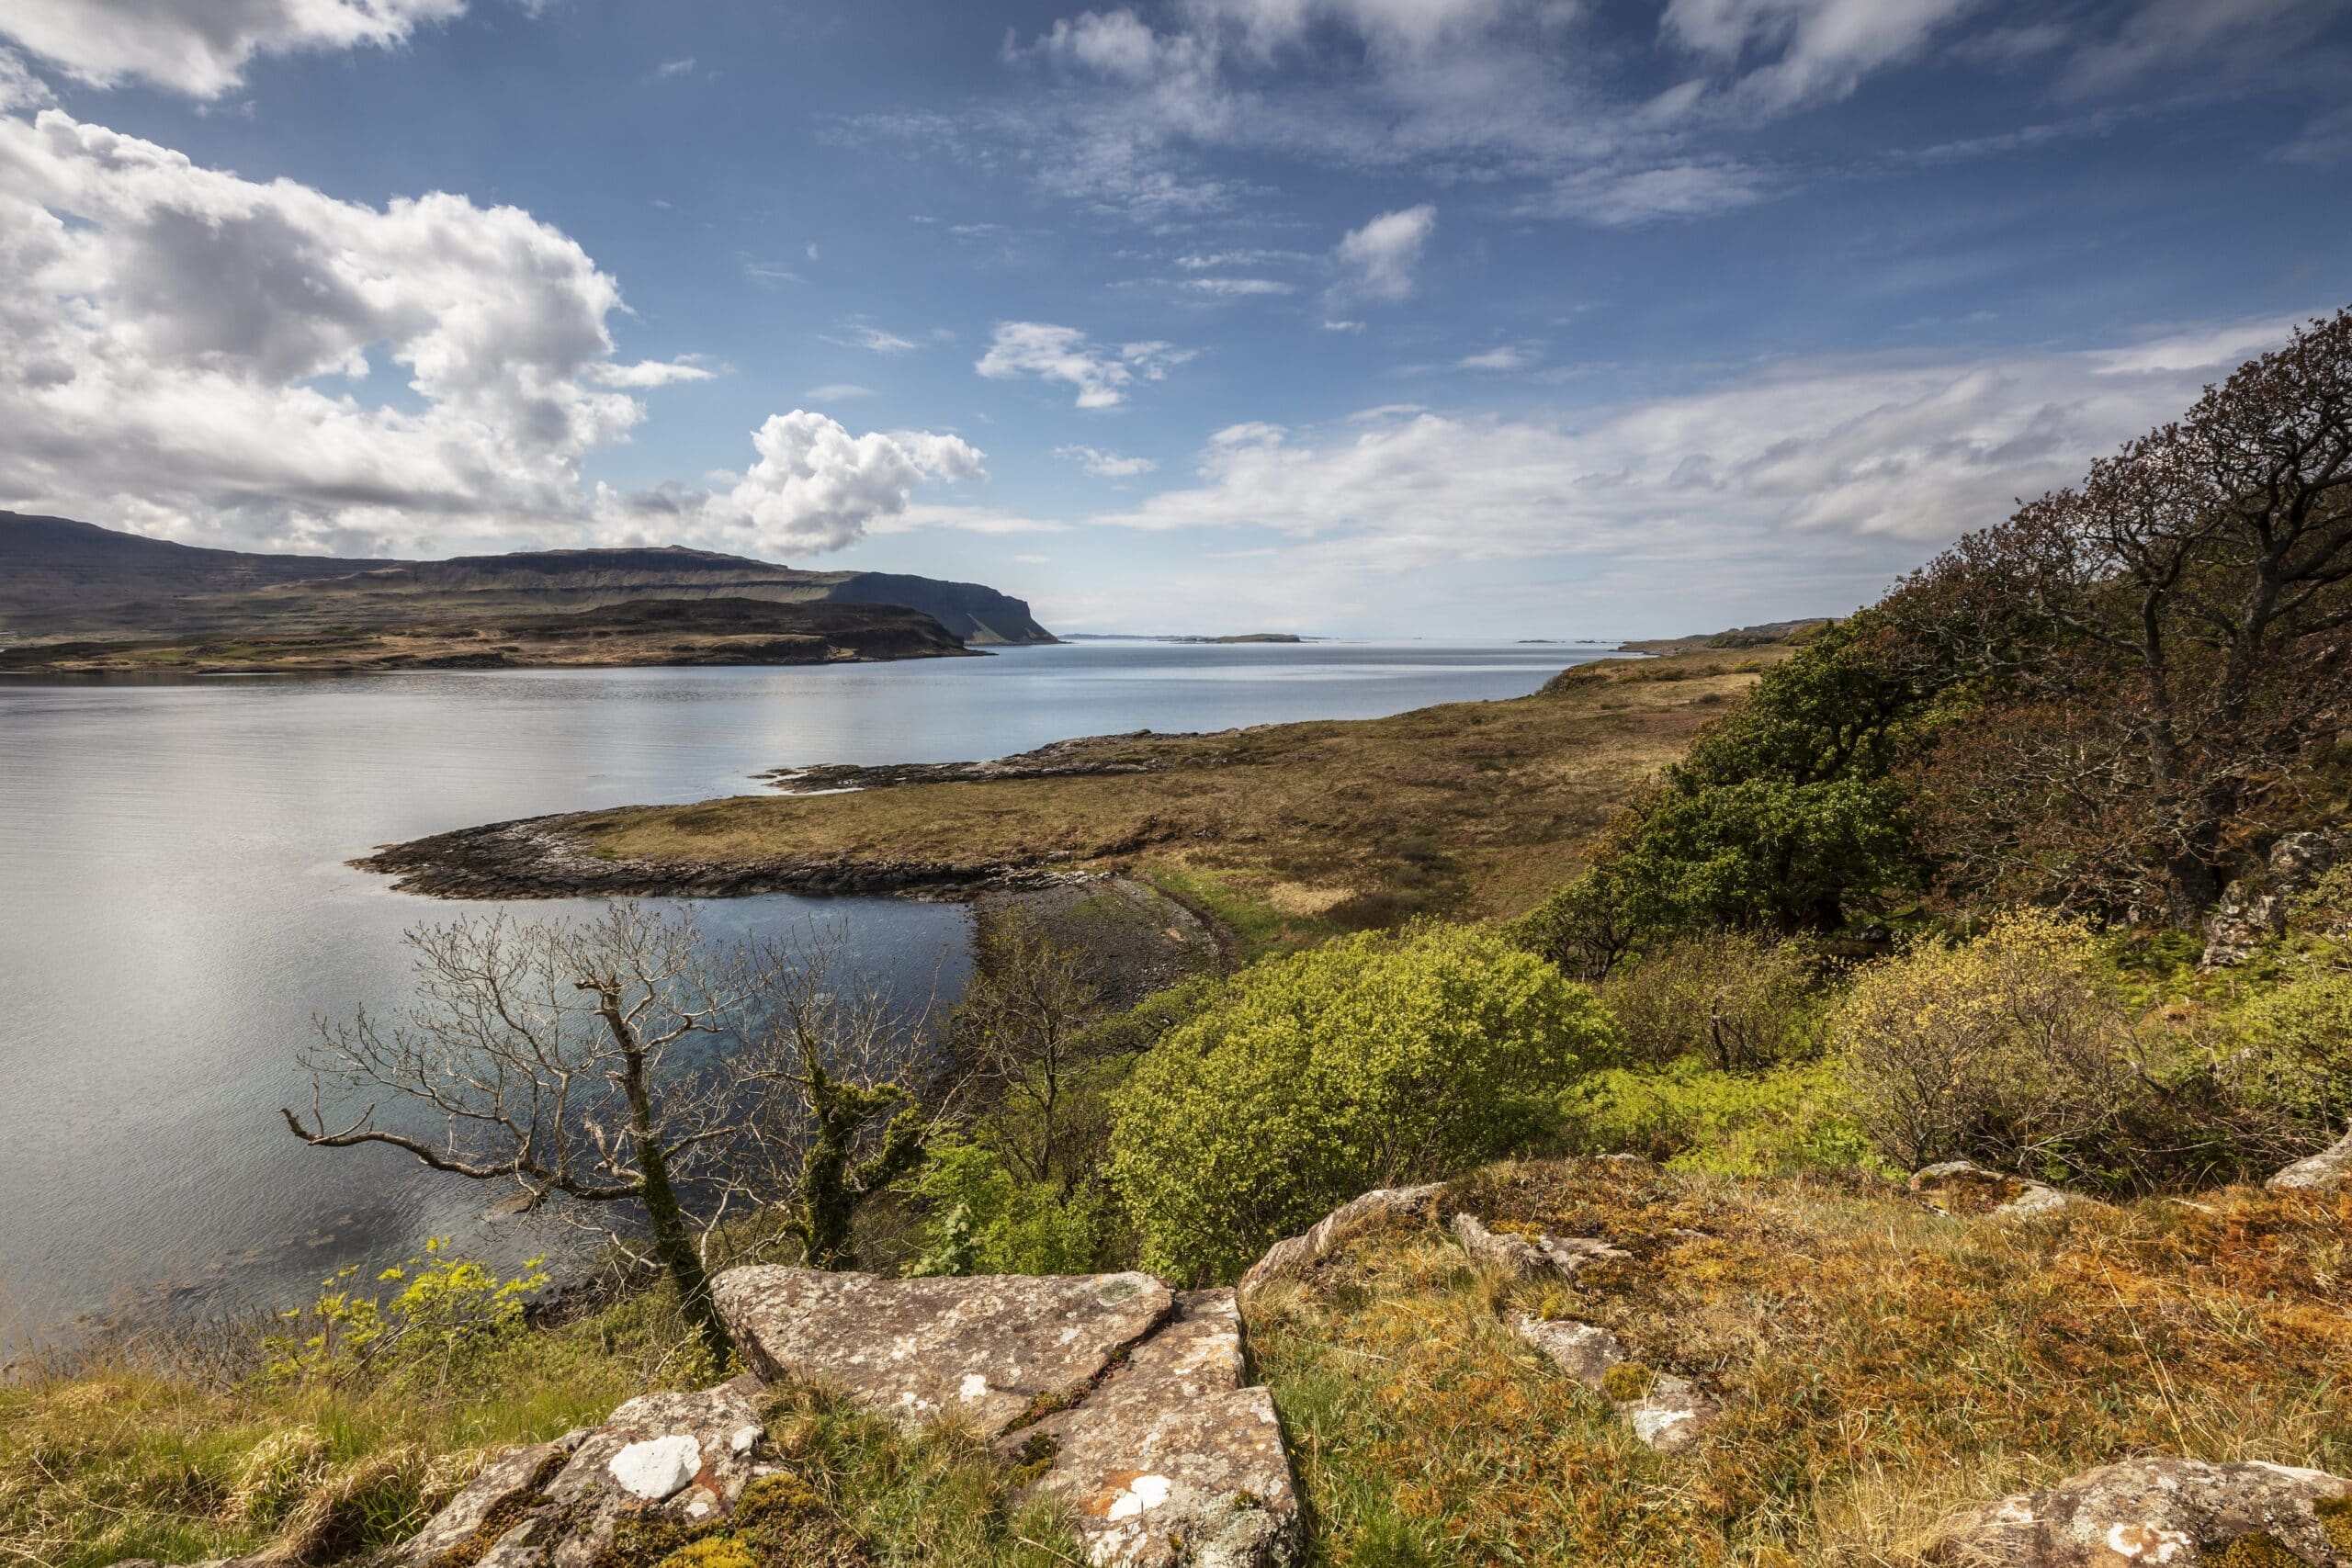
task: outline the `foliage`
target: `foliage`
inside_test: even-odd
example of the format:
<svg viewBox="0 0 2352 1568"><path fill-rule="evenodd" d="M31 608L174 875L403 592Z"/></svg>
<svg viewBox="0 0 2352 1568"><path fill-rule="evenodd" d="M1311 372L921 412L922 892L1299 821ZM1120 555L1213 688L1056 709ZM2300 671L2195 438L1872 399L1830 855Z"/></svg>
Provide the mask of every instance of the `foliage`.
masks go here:
<svg viewBox="0 0 2352 1568"><path fill-rule="evenodd" d="M1605 856L1505 928L1513 942L1555 965L1565 974L1589 984L1605 979L1633 947L1634 935L1626 917L1622 879L1616 861Z"/></svg>
<svg viewBox="0 0 2352 1568"><path fill-rule="evenodd" d="M798 1190L786 1223L786 1232L799 1241L808 1267L842 1270L857 1267L852 1223L859 1202L891 1187L922 1161L927 1129L923 1115L905 1089L895 1083L870 1085L833 1075L813 1053L806 1058L798 1081L810 1124Z"/></svg>
<svg viewBox="0 0 2352 1568"><path fill-rule="evenodd" d="M1115 1227L1112 1199L1096 1179L1063 1183L1026 1180L1016 1176L992 1149L973 1143L947 1142L933 1147L928 1166L910 1186L910 1194L930 1211L922 1231L923 1256L906 1271L910 1275L1069 1274L1095 1271L1114 1263L1108 1255Z"/></svg>
<svg viewBox="0 0 2352 1568"><path fill-rule="evenodd" d="M1823 980L1823 963L1814 948L1797 940L1775 940L1751 931L1736 930L1654 945L1605 983L1600 995L1619 1025L1630 1059L1655 1066L1693 1055L1723 1072L1760 1068L1817 1053L1818 1006L1814 995Z"/></svg>
<svg viewBox="0 0 2352 1568"><path fill-rule="evenodd" d="M1018 909L987 912L980 920L972 980L949 1019L950 1048L991 1112L992 1142L1005 1162L1032 1182L1097 1162L1104 1132L1100 1100L1081 1093L1081 1082L1105 1050L1118 1047L1118 1034L1086 1028L1102 1010L1101 992L1082 973L1083 953L1053 938L1038 919Z"/></svg>
<svg viewBox="0 0 2352 1568"><path fill-rule="evenodd" d="M2242 1017L2251 1057L2248 1066L2256 1082L2256 1092L2288 1111L2322 1138L2352 1125L2352 971L2334 970L2311 974L2260 992L2244 1008Z"/></svg>
<svg viewBox="0 0 2352 1568"><path fill-rule="evenodd" d="M1634 1153L1674 1168L1748 1177L1858 1168L1885 1169L1852 1108L1845 1077L1837 1063L1820 1060L1778 1066L1761 1073L1727 1073L1691 1056L1654 1070L1606 1069L1583 1079L1569 1100L1576 1145L1591 1153Z"/></svg>
<svg viewBox="0 0 2352 1568"><path fill-rule="evenodd" d="M479 1360L524 1331L526 1298L548 1281L538 1258L525 1264L523 1272L504 1280L482 1263L447 1255L447 1238L428 1238L424 1253L380 1271L376 1281L401 1287L387 1298L354 1289L359 1266L348 1267L329 1277L313 1303L279 1314L288 1327L266 1339L266 1375L281 1381L374 1379L402 1384L427 1374L439 1385L467 1374Z"/></svg>
<svg viewBox="0 0 2352 1568"><path fill-rule="evenodd" d="M1243 972L1200 1017L1179 1028L1141 1063L1114 1100L1110 1178L1140 1228L1146 1265L1185 1280L1229 1277L1267 1245L1361 1191L1453 1169L1541 1138L1556 1125L1556 1098L1590 1057L1613 1048L1613 1029L1590 993L1488 931L1437 926L1394 938L1363 934Z"/></svg>

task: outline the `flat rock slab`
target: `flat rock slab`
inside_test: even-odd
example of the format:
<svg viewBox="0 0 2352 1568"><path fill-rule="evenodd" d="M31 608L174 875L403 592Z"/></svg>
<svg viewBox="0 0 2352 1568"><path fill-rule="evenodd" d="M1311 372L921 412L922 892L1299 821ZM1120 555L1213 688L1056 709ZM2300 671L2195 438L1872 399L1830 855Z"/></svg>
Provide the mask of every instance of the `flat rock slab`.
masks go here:
<svg viewBox="0 0 2352 1568"><path fill-rule="evenodd" d="M1466 1253L1478 1264L1496 1268L1515 1278L1526 1279L1550 1269L1572 1282L1585 1267L1600 1261L1628 1258L1633 1255L1597 1237L1556 1237L1541 1232L1532 1240L1514 1233L1491 1231L1472 1213L1456 1213L1449 1227Z"/></svg>
<svg viewBox="0 0 2352 1568"><path fill-rule="evenodd" d="M1580 1322L1521 1315L1513 1323L1518 1337L1549 1359L1561 1371L1606 1400L1645 1445L1663 1452L1679 1452L1695 1444L1721 1412L1717 1403L1694 1382L1679 1375L1652 1371L1640 1392L1628 1397L1611 1390L1611 1370L1636 1366L1610 1330Z"/></svg>
<svg viewBox="0 0 2352 1568"><path fill-rule="evenodd" d="M1051 1445L1055 1458L1031 1492L1065 1506L1095 1568L1272 1568L1295 1562L1302 1551L1300 1512L1271 1393L1262 1387L1246 1387L1241 1325L1234 1291L1192 1292L1179 1297L1174 1320L1146 1341L1081 1404L1013 1436L1036 1450Z"/></svg>
<svg viewBox="0 0 2352 1568"><path fill-rule="evenodd" d="M1277 1242L1242 1277L1235 1288L1239 1303L1246 1308L1260 1291L1277 1281L1302 1277L1340 1246L1395 1218L1428 1214L1443 1190L1443 1183L1434 1183L1405 1188L1374 1190L1337 1208L1305 1233Z"/></svg>
<svg viewBox="0 0 2352 1568"><path fill-rule="evenodd" d="M901 1280L775 1266L748 1266L725 1271L713 1283L715 1300L746 1361L763 1380L795 1378L827 1382L910 1427L954 1410L992 1438L1084 1393L1128 1348L1153 1332L1173 1311L1174 1296L1163 1281L1139 1272L1069 1277L995 1276Z"/></svg>
<svg viewBox="0 0 2352 1568"><path fill-rule="evenodd" d="M1993 1171L1963 1159L1927 1166L1908 1179L1906 1190L1949 1213L2017 1220L2049 1213L2087 1200L2041 1182Z"/></svg>
<svg viewBox="0 0 2352 1568"><path fill-rule="evenodd" d="M2170 1563L2188 1568L2243 1541L2267 1546L2284 1556L2247 1557L2247 1562L2297 1560L2314 1568L2352 1566L2352 1482L2323 1472L2257 1462L2220 1464L2179 1458L2154 1458L2109 1465L2082 1473L2044 1491L2019 1494L1955 1516L1939 1528L1923 1561L1947 1568L2118 1568Z"/></svg>
<svg viewBox="0 0 2352 1568"><path fill-rule="evenodd" d="M2265 1185L2276 1191L2334 1191L2352 1187L2352 1132L2330 1148L2285 1167L2269 1178Z"/></svg>

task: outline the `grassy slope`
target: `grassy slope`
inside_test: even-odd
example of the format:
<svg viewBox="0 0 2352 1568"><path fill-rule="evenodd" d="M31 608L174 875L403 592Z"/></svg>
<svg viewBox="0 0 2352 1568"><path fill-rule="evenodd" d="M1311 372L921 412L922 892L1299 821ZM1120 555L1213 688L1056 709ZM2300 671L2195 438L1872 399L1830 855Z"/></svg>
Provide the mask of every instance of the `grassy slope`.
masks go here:
<svg viewBox="0 0 2352 1568"><path fill-rule="evenodd" d="M1453 1244L1430 1229L1362 1240L1309 1282L1269 1300L1251 1335L1260 1373L1274 1389L1320 1529L1315 1561L1333 1564L1510 1563L1652 1565L1904 1563L1904 1544L1951 1510L2136 1453L2164 1452L2352 1470L2352 1321L2341 1310L2352 1254L2352 1197L2285 1199L2245 1190L2078 1211L2024 1225L1945 1216L1877 1183L1725 1182L1602 1162L1501 1168L1449 1201L1504 1221L1611 1238L1637 1257L1566 1287L1510 1284L1471 1270ZM1682 1459L1652 1455L1605 1408L1519 1343L1505 1323L1518 1310L1609 1325L1645 1364L1698 1377L1724 1399L1724 1422L1700 1450Z"/></svg>
<svg viewBox="0 0 2352 1568"><path fill-rule="evenodd" d="M1466 915L1512 914L1539 899L1574 869L1580 846L1644 778L1680 753L1692 732L1753 682L1756 672L1786 649L1586 667L1538 695L1512 701L1448 705L1378 720L1309 722L1195 736L1104 737L1089 749L1097 762L1150 762L1154 772L923 784L808 796L752 796L584 815L565 823L598 852L653 863L708 863L796 856L836 862L917 861L1046 863L1139 874L1227 921L1251 955L1421 910Z"/></svg>

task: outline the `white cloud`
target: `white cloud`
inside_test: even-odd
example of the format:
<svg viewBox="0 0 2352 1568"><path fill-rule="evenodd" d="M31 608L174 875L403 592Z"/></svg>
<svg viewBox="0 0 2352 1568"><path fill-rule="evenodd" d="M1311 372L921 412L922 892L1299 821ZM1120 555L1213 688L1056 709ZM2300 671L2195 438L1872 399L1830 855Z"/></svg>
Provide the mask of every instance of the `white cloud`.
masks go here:
<svg viewBox="0 0 2352 1568"><path fill-rule="evenodd" d="M1295 286L1284 281L1253 277L1216 276L1190 278L1181 286L1190 291L1222 298L1236 298L1286 295L1295 292Z"/></svg>
<svg viewBox="0 0 2352 1568"><path fill-rule="evenodd" d="M854 347L882 354L898 354L910 351L919 346L913 340L862 321L852 321L843 323L840 330L844 336L825 336L824 340L841 346Z"/></svg>
<svg viewBox="0 0 2352 1568"><path fill-rule="evenodd" d="M1255 423L1216 432L1198 457L1196 482L1093 517L1092 523L1149 530L1213 529L1282 536L1281 548L1329 572L1408 574L1491 561L1587 561L1582 570L1653 570L1694 596L1737 597L1745 574L1765 570L1780 583L1815 577L1864 589L1962 532L2006 517L2017 497L2070 481L2115 444L2177 414L2207 382L2244 355L2286 335L2284 321L2183 333L2137 348L2064 354L2026 353L1963 362L1819 361L1788 364L1713 388L1566 420L1459 416L1399 406L1309 432Z"/></svg>
<svg viewBox="0 0 2352 1568"><path fill-rule="evenodd" d="M1381 302L1396 302L1410 297L1416 288L1415 270L1436 225L1436 210L1433 205L1426 204L1378 215L1361 228L1348 232L1337 246L1333 256L1344 274L1336 290L1344 297Z"/></svg>
<svg viewBox="0 0 2352 1568"><path fill-rule="evenodd" d="M1320 324L1325 331L1352 333L1362 333L1365 329L1365 324L1363 321L1344 319L1326 319Z"/></svg>
<svg viewBox="0 0 2352 1568"><path fill-rule="evenodd" d="M1305 263L1317 259L1308 253L1295 250L1261 248L1240 248L1212 252L1193 252L1178 256L1174 265L1186 271L1204 271L1230 266L1252 267L1283 263Z"/></svg>
<svg viewBox="0 0 2352 1568"><path fill-rule="evenodd" d="M707 498L701 511L704 536L726 541L725 547L758 552L828 551L844 547L866 531L909 513L912 489L922 481L968 479L980 475L982 453L956 436L923 433L872 433L854 437L842 424L819 413L797 410L770 417L752 436L759 460L730 485Z"/></svg>
<svg viewBox="0 0 2352 1568"><path fill-rule="evenodd" d="M696 62L693 56L661 62L655 69L653 74L658 80L671 80L685 75L693 71Z"/></svg>
<svg viewBox="0 0 2352 1568"><path fill-rule="evenodd" d="M986 507L919 502L873 525L871 532L878 535L899 534L921 528L943 528L986 536L1000 536L1069 532L1069 525L1056 520L1035 518Z"/></svg>
<svg viewBox="0 0 2352 1568"><path fill-rule="evenodd" d="M874 389L856 383L839 382L823 384L808 389L802 396L812 401L831 401L875 396Z"/></svg>
<svg viewBox="0 0 2352 1568"><path fill-rule="evenodd" d="M30 73L17 55L6 49L0 49L0 113L41 107L54 102L54 95L47 85Z"/></svg>
<svg viewBox="0 0 2352 1568"><path fill-rule="evenodd" d="M582 484L587 456L625 439L647 412L634 393L713 375L697 358L633 361L618 356L607 323L623 306L618 288L569 236L521 211L437 193L369 208L282 179L264 184L198 165L174 151L50 110L0 122L0 502L205 543L411 554L465 544L680 537L701 530L730 542L820 548L900 508L912 483L972 477L979 456L955 436L853 435L813 413L779 416L759 433L760 459L722 502L675 484L636 497Z"/></svg>
<svg viewBox="0 0 2352 1568"><path fill-rule="evenodd" d="M1067 382L1078 389L1077 406L1083 409L1107 409L1124 401L1136 382L1161 380L1168 367L1188 361L1197 352L1156 340L1114 345L1096 344L1078 329L1041 322L1006 321L996 324L989 350L974 366L979 375L992 379L1029 376Z"/></svg>
<svg viewBox="0 0 2352 1568"><path fill-rule="evenodd" d="M1718 65L1734 66L1762 56L1732 89L1739 100L1767 111L1781 111L1800 104L1848 96L1870 73L1917 57L1936 35L1979 5L1982 0L1669 0L1661 21L1661 32Z"/></svg>
<svg viewBox="0 0 2352 1568"><path fill-rule="evenodd" d="M462 13L467 0L9 0L0 10L0 32L80 81L105 87L133 78L198 98L215 98L241 85L245 65L256 55L401 45L420 25L446 21Z"/></svg>
<svg viewBox="0 0 2352 1568"><path fill-rule="evenodd" d="M1605 227L1629 227L1662 219L1703 217L1748 206L1764 198L1771 182L1766 172L1731 159L1679 162L1630 171L1610 168L1585 171L1557 180L1547 193L1520 204L1521 215L1573 218Z"/></svg>
<svg viewBox="0 0 2352 1568"><path fill-rule="evenodd" d="M1114 478L1131 478L1154 471L1159 466L1156 460L1147 457L1124 456L1116 452L1089 446L1064 446L1053 449L1056 457L1079 463L1086 473L1096 477Z"/></svg>
<svg viewBox="0 0 2352 1568"><path fill-rule="evenodd" d="M1493 348L1466 355L1455 362L1455 368L1488 371L1510 371L1525 368L1535 364L1543 357L1544 345L1536 343L1518 343L1498 345Z"/></svg>
<svg viewBox="0 0 2352 1568"><path fill-rule="evenodd" d="M2151 72L2188 67L2209 78L2245 73L2272 65L2304 47L2345 14L2341 0L2146 0L2130 11L2115 32L2079 49L2070 69L2070 85L2080 91L2111 90Z"/></svg>

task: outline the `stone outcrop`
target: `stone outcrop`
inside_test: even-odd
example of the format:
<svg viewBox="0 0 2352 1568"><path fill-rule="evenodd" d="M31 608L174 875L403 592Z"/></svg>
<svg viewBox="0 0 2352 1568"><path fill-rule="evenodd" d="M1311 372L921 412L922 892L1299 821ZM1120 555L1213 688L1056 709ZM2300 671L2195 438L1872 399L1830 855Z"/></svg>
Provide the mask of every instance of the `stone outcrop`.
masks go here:
<svg viewBox="0 0 2352 1568"><path fill-rule="evenodd" d="M1948 1213L2016 1219L2043 1215L2088 1200L2037 1181L1989 1170L1965 1159L1931 1164L1914 1174L1907 1182L1908 1190Z"/></svg>
<svg viewBox="0 0 2352 1568"><path fill-rule="evenodd" d="M549 1443L520 1449L491 1461L471 1482L436 1513L425 1529L403 1547L395 1561L411 1568L434 1568L487 1532L492 1542L510 1532L523 1512L541 1499L547 1487L587 1437L587 1429L581 1427Z"/></svg>
<svg viewBox="0 0 2352 1568"><path fill-rule="evenodd" d="M1586 1237L1558 1237L1542 1232L1532 1239L1513 1233L1493 1231L1468 1213L1456 1213L1450 1223L1450 1230L1474 1261L1524 1280L1550 1269L1573 1282L1581 1269L1598 1261L1628 1258L1631 1255L1601 1239Z"/></svg>
<svg viewBox="0 0 2352 1568"><path fill-rule="evenodd" d="M1295 1562L1299 1554L1300 1512L1271 1393L1246 1382L1241 1323L1234 1292L1219 1289L1180 1295L1173 1321L1145 1341L1080 1404L1013 1435L1029 1453L1052 1452L1051 1464L1031 1491L1067 1506L1092 1562L1104 1568L1248 1568Z"/></svg>
<svg viewBox="0 0 2352 1568"><path fill-rule="evenodd" d="M1714 1399L1689 1379L1645 1367L1627 1355L1614 1334L1595 1325L1521 1315L1512 1322L1515 1333L1568 1376L1606 1400L1643 1442L1663 1452L1678 1452L1694 1445L1721 1412Z"/></svg>
<svg viewBox="0 0 2352 1568"><path fill-rule="evenodd" d="M744 1359L763 1380L800 1379L826 1382L911 1427L952 1410L989 1438L1001 1435L1047 1408L1069 1403L1093 1384L1119 1356L1160 1326L1174 1308L1173 1294L1159 1279L1139 1272L1075 1277L1009 1276L900 1280L775 1266L750 1266L729 1270L714 1281L714 1297Z"/></svg>
<svg viewBox="0 0 2352 1568"><path fill-rule="evenodd" d="M1306 1232L1276 1243L1241 1278L1236 1288L1239 1303L1245 1310L1259 1292L1275 1281L1301 1278L1329 1255L1351 1240L1394 1219L1430 1215L1444 1184L1434 1183L1404 1188L1374 1190L1340 1206Z"/></svg>
<svg viewBox="0 0 2352 1568"><path fill-rule="evenodd" d="M2261 943L2285 931L2291 899L2308 889L2335 865L2352 860L2352 831L2305 831L2286 835L2273 843L2262 872L2230 883L2208 921L2201 964L2210 968L2244 963Z"/></svg>
<svg viewBox="0 0 2352 1568"><path fill-rule="evenodd" d="M2271 1176L2265 1184L2271 1190L2280 1191L2334 1191L2352 1188L2352 1132L2329 1148L2289 1165Z"/></svg>
<svg viewBox="0 0 2352 1568"><path fill-rule="evenodd" d="M2257 1462L2220 1464L2178 1458L2154 1458L2106 1465L2042 1491L2020 1494L1956 1515L1940 1526L1922 1554L1925 1562L1947 1568L2124 1568L2132 1564L2177 1564L2183 1568L2221 1560L2251 1564L2306 1563L2311 1568L2346 1568L2352 1563L2352 1482L2323 1472Z"/></svg>

